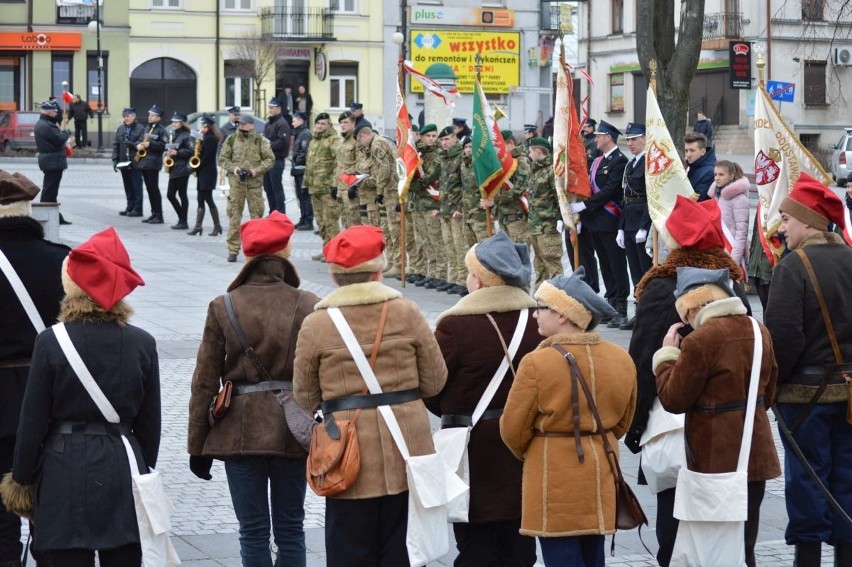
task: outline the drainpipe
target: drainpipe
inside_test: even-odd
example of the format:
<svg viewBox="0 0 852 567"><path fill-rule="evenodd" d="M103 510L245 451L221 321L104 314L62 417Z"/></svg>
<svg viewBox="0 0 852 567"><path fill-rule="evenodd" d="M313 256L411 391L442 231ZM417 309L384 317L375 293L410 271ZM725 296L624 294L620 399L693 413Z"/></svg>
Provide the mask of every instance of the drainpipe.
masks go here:
<svg viewBox="0 0 852 567"><path fill-rule="evenodd" d="M36 51L28 51L26 57L27 88L27 93L25 96L33 102L34 102L33 82L33 68L34 70L33 58ZM33 33L33 19L34 1L28 2L27 23L27 30L29 33ZM22 101L22 109L26 110L28 107L28 101Z"/></svg>
<svg viewBox="0 0 852 567"><path fill-rule="evenodd" d="M766 5L767 29L766 58L767 69L766 80L771 80L772 76L771 67L772 63L771 52L772 35L771 14L771 0L767 0Z"/></svg>
<svg viewBox="0 0 852 567"><path fill-rule="evenodd" d="M213 0L216 13L215 22L216 26L215 43L215 54L214 58L215 64L215 110L218 111L221 106L221 79L220 79L222 72L220 68L221 49L220 48L221 43L220 26L220 9L218 0Z"/></svg>

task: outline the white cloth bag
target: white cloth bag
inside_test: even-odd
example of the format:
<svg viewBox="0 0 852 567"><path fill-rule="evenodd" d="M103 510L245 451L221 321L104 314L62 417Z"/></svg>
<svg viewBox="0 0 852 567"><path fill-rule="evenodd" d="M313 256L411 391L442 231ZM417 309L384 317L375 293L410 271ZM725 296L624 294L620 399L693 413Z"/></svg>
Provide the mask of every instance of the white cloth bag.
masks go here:
<svg viewBox="0 0 852 567"><path fill-rule="evenodd" d="M139 474L136 457L126 436L122 434L121 438L126 450L132 483L132 490L142 553L142 567L175 567L182 564L168 535L175 509L163 486L161 475L150 467L148 474ZM62 322L52 327L62 350L84 387L109 423L119 423L121 418L104 394L83 362L72 342Z"/></svg>
<svg viewBox="0 0 852 567"><path fill-rule="evenodd" d="M517 352L524 335L529 315L529 309L521 309L519 315L517 325L502 361L475 408L471 417L472 425L468 427L455 427L438 430L433 435L433 441L436 451L441 457L446 468L454 473L467 488L460 494L448 502L447 507L448 520L452 522L467 523L470 503L470 473L468 447L471 432L487 409L498 389Z"/></svg>
<svg viewBox="0 0 852 567"><path fill-rule="evenodd" d="M447 522L447 503L469 489L454 472L446 467L441 457L436 453L418 456L410 455L398 422L390 406L385 405L377 407L406 464L406 472L409 489L406 543L410 565L414 567L422 566L445 555L449 549ZM382 393L381 387L358 342L341 312L338 308L328 308L328 312L354 360L371 394Z"/></svg>
<svg viewBox="0 0 852 567"><path fill-rule="evenodd" d="M678 474L684 463L685 448L684 441L684 414L672 414L664 409L657 397L652 407L646 428L640 440L641 452L641 467L651 493L655 494L676 487Z"/></svg>
<svg viewBox="0 0 852 567"><path fill-rule="evenodd" d="M748 495L748 464L751 446L763 349L762 336L756 321L750 318L753 327L755 346L745 415L743 435L736 472L707 474L690 471L685 466L680 469L675 495L674 516L680 521L670 563L671 567L745 567L744 526L748 513L747 507Z"/></svg>

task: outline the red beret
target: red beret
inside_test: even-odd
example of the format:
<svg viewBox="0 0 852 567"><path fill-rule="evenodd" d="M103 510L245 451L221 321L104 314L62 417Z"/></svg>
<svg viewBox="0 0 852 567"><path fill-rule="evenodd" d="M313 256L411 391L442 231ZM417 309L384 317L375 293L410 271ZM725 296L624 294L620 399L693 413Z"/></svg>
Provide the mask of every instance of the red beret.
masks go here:
<svg viewBox="0 0 852 567"><path fill-rule="evenodd" d="M248 220L240 226L242 245L245 256L250 257L278 252L286 247L294 231L294 226L291 220L284 214L274 210L268 217Z"/></svg>
<svg viewBox="0 0 852 567"><path fill-rule="evenodd" d="M836 194L815 178L802 171L792 190L780 205L780 210L817 229L823 231L827 230L829 221L843 228L845 227L844 204Z"/></svg>
<svg viewBox="0 0 852 567"><path fill-rule="evenodd" d="M714 198L698 202L678 194L674 207L666 222L666 227L670 234L681 247L702 250L724 247L724 238L720 210Z"/></svg>
<svg viewBox="0 0 852 567"><path fill-rule="evenodd" d="M385 243L382 230L378 227L367 225L357 225L343 231L329 241L323 249L323 253L332 271L340 271L331 267L332 264L344 269L342 271L375 271L377 266L384 263L383 255L385 248Z"/></svg>
<svg viewBox="0 0 852 567"><path fill-rule="evenodd" d="M111 310L114 305L140 285L144 285L144 281L131 267L129 256L113 227L111 227L94 235L87 241L72 250L69 256L67 269L68 275L84 292L106 311Z"/></svg>

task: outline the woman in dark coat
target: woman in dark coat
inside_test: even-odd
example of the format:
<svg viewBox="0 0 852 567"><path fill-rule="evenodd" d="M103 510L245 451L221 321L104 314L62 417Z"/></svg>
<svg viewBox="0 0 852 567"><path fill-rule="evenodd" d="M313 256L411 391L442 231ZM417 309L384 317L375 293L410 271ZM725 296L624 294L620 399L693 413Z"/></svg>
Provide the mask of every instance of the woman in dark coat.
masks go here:
<svg viewBox="0 0 852 567"><path fill-rule="evenodd" d="M18 506L13 511L31 517L36 527L32 548L40 563L63 565L91 565L97 549L101 567L129 567L141 565L141 550L128 460L121 436L126 434L139 462L154 468L158 455L161 425L158 359L154 337L127 322L133 310L121 299L144 282L130 266L129 258L114 229L108 228L73 250L63 265L63 284L66 294L58 314L81 358L122 421L118 424L109 424L67 361L52 327L38 335L21 414L12 478L3 478L3 498L6 503L10 494L34 490L34 504L30 511Z"/></svg>
<svg viewBox="0 0 852 567"><path fill-rule="evenodd" d="M186 122L187 118L184 114L175 113L171 121L174 128L174 133L171 142L172 147L167 149L166 155L175 162L168 171L169 177L167 192L167 199L173 207L178 216L178 222L170 227L176 230L188 228L187 222L188 208L188 187L189 177L193 172L188 163L194 152L194 141Z"/></svg>
<svg viewBox="0 0 852 567"><path fill-rule="evenodd" d="M218 149L223 137L213 118L205 114L201 119L201 132L203 136L200 151L200 165L197 170L197 213L195 227L187 234L194 235L202 235L202 224L205 212L205 202L209 208L214 225L213 231L208 234L214 237L223 233L219 218L218 210L214 201L213 192L217 184L218 168Z"/></svg>
<svg viewBox="0 0 852 567"><path fill-rule="evenodd" d="M531 566L536 562L535 539L520 534L522 462L516 459L501 440L499 426L499 418L513 382L514 371L523 356L536 348L541 338L531 311L536 303L526 292L530 277L529 254L527 244L514 244L502 230L493 237L473 246L466 255L468 296L438 317L435 334L448 369L447 381L441 393L424 401L431 412L442 417L442 427L470 426L470 417L506 355L500 339L509 346L523 310L528 316L521 342L512 362L513 368L507 370L483 417L472 430L468 446L470 474L470 506L468 523L454 523L453 528L459 555L455 561L456 567L464 566L506 564ZM496 322L500 337L488 318Z"/></svg>

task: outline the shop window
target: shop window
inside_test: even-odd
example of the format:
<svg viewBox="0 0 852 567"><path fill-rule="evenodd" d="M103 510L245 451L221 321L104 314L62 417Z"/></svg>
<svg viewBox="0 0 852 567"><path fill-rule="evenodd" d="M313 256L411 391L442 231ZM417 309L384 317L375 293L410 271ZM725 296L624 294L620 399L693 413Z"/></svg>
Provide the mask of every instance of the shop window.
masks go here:
<svg viewBox="0 0 852 567"><path fill-rule="evenodd" d="M610 93L609 98L609 112L624 112L624 73L614 73L609 75L609 89Z"/></svg>
<svg viewBox="0 0 852 567"><path fill-rule="evenodd" d="M827 63L823 60L818 61L805 61L804 68L804 102L806 106L826 106L826 73Z"/></svg>
<svg viewBox="0 0 852 567"><path fill-rule="evenodd" d="M351 103L357 101L357 85L358 67L357 63L331 63L329 83L330 91L330 104L332 108L348 108Z"/></svg>

